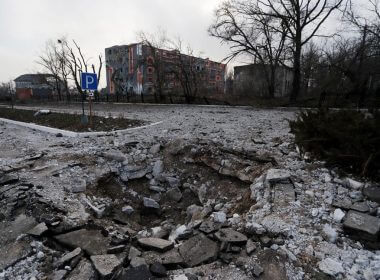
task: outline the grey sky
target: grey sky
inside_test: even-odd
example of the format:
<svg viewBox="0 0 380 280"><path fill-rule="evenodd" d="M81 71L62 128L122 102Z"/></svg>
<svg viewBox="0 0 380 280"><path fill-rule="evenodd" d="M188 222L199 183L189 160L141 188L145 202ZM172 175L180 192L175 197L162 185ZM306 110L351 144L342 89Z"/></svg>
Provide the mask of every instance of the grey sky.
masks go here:
<svg viewBox="0 0 380 280"><path fill-rule="evenodd" d="M221 0L138 0L132 1L124 0L67 0L63 1L53 0L0 0L0 81L5 81L27 72L35 72L40 69L35 61L44 48L47 39L56 39L63 35L76 40L89 57L96 59L98 53L104 54L104 48L114 45L131 43L136 41L136 32L143 30L149 32L157 31L159 27L167 31L168 35L175 36L180 35L183 40L191 45L196 52L202 51L204 55L215 60L221 60L228 52L228 47L221 47L217 40L208 36L207 29L212 20L213 11Z"/></svg>
<svg viewBox="0 0 380 280"><path fill-rule="evenodd" d="M155 32L159 27L167 31L170 36L179 36L197 52L202 51L204 56L217 61L225 57L228 52L228 46L221 46L217 40L208 36L207 29L212 22L213 11L222 0L66 0L0 0L0 82L15 78L19 75L40 70L36 62L38 56L43 50L47 39L56 39L62 36L66 36L77 41L85 52L87 56L95 59L100 52L104 55L104 48L114 45L131 43L136 41L136 33L142 30L148 32ZM365 0L354 0L358 3Z"/></svg>

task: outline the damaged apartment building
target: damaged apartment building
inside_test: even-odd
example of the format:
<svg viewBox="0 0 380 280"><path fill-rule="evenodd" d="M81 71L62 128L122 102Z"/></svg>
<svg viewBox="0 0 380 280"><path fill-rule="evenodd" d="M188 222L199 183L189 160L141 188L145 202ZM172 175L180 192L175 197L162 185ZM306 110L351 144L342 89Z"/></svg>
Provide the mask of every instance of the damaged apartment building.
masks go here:
<svg viewBox="0 0 380 280"><path fill-rule="evenodd" d="M128 94L145 95L153 94L160 87L162 93L181 94L191 86L199 94L203 94L208 93L213 94L224 93L225 87L225 80L226 64L218 63L210 60L183 54L176 50L167 50L156 48L146 44L140 43L127 45L115 46L105 49L106 67L107 89L110 94L119 94L124 95Z"/></svg>

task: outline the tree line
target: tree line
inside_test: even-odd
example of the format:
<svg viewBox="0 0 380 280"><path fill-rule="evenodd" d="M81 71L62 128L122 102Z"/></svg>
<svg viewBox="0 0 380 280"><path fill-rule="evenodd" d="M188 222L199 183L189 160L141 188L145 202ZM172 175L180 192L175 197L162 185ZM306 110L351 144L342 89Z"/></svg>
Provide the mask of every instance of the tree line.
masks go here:
<svg viewBox="0 0 380 280"><path fill-rule="evenodd" d="M306 95L310 92L320 92L322 100L328 94L349 98L353 96L358 97L358 105L362 105L370 93L379 88L380 72L380 5L379 0L363 0L366 4L361 11L352 0L225 0L216 8L212 25L208 29L209 35L218 39L230 47L230 52L224 61L228 62L240 56L248 63L255 63L266 65L262 69L265 79L267 98L273 98L276 90L276 74L282 66L293 73L293 78L290 102L295 102L302 95ZM160 102L166 98L172 99L171 93L166 89L173 76L178 82L188 104L206 88L204 80L205 70L201 67L196 68L197 60L201 61L201 55L195 55L191 47L185 47L181 39L170 39L165 32L159 32L154 35L142 31L138 35L138 40L150 50L152 60L139 60L135 67L142 65L149 66L154 69L153 93L155 102ZM46 71L55 77L54 87L60 101L64 96L70 101L70 84L73 84L77 92L84 98L84 94L80 86L80 73L90 71L98 74L100 80L103 64L102 55L98 55L98 62L92 64L76 41L62 38L56 41L49 41L43 54L39 57L38 62ZM114 84L117 99L122 95L126 95L128 100L131 94L118 68L112 74L111 80ZM326 23L334 16L348 32L342 34L341 30L329 28L329 33L326 32ZM169 67L157 50L169 49L175 58ZM189 56L196 58L189 68ZM140 95L143 103L144 96ZM230 74L227 79L232 79Z"/></svg>
<svg viewBox="0 0 380 280"><path fill-rule="evenodd" d="M363 103L370 87L371 80L380 73L378 67L369 67L379 64L380 6L378 0L365 0L365 8L362 14L352 0L226 0L216 9L214 22L209 29L210 35L219 39L230 46L231 52L227 59L232 59L238 56L244 56L247 61L254 61L267 66L263 68L266 81L268 97L274 97L275 87L274 79L280 66L290 69L293 74L292 90L290 96L290 101L296 101L300 94L307 92L314 80L320 92L333 91L348 95L357 95L361 97L359 103ZM344 28L351 30L346 36L339 34L339 30L334 30L328 35L323 27L332 15L338 16L340 22L344 23Z"/></svg>

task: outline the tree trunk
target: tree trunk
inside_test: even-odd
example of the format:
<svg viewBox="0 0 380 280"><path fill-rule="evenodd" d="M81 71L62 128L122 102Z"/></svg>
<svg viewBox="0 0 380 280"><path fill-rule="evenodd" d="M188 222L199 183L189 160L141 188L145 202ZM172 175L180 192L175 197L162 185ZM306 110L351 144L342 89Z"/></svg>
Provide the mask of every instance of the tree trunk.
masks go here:
<svg viewBox="0 0 380 280"><path fill-rule="evenodd" d="M296 101L298 97L300 92L301 72L301 37L299 37L299 40L296 40L296 44L295 48L294 56L293 75L292 92L290 96L290 100L291 102L295 102Z"/></svg>
<svg viewBox="0 0 380 280"><path fill-rule="evenodd" d="M270 79L268 86L268 97L270 98L274 98L275 96L275 88L276 76L275 78L276 73L274 67L271 71L269 81Z"/></svg>

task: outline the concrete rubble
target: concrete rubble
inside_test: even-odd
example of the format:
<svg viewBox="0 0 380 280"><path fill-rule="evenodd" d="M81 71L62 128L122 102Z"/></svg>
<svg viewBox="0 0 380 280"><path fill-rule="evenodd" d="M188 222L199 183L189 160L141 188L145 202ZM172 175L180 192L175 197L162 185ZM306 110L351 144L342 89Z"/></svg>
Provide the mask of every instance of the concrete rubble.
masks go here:
<svg viewBox="0 0 380 280"><path fill-rule="evenodd" d="M344 279L380 279L380 207L378 182L368 182L327 168L320 162L306 160L298 152L286 120L296 117L292 111L216 107L180 106L151 106L148 111L143 105L122 107L98 108L99 112L117 114L125 109L127 117L153 122L164 120L161 124L131 131L123 135L79 138L59 137L0 122L0 246L0 279L175 279L179 280L212 279ZM72 112L81 109L73 106Z"/></svg>

